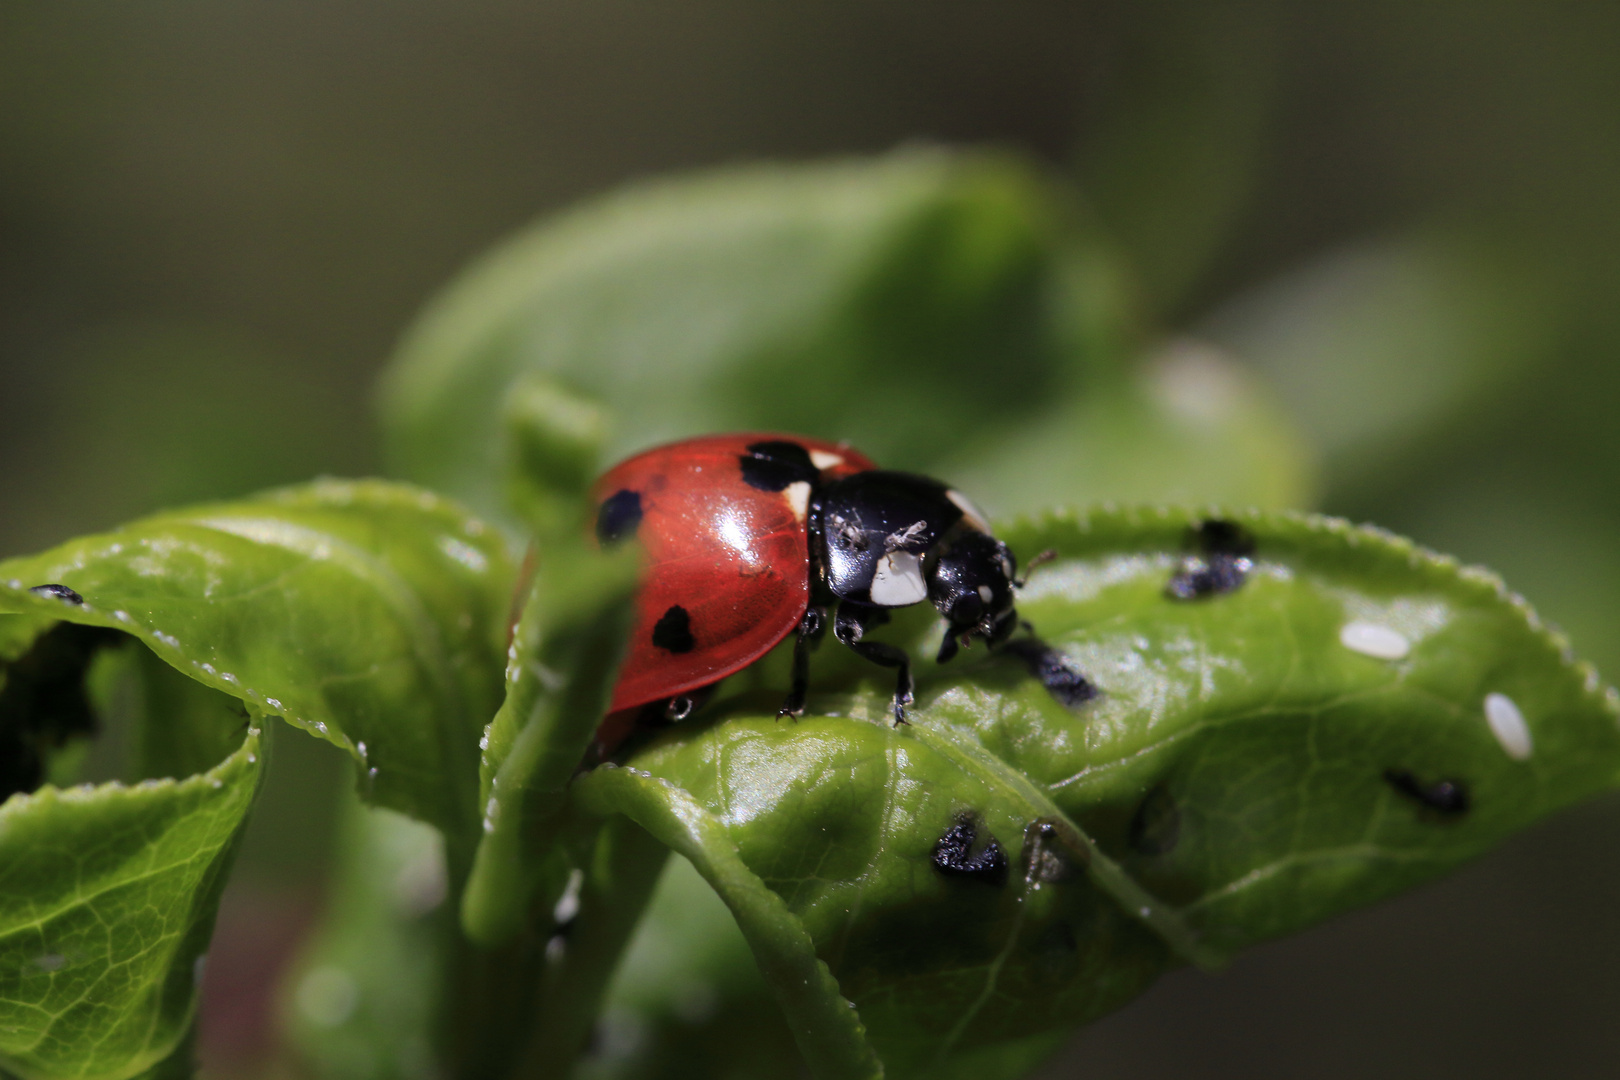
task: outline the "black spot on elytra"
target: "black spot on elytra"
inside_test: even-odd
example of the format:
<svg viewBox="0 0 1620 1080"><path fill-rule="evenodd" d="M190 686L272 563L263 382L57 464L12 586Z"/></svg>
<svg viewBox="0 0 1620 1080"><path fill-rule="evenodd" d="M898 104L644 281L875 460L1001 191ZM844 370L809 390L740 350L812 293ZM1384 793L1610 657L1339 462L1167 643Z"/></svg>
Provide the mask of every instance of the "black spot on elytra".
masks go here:
<svg viewBox="0 0 1620 1080"><path fill-rule="evenodd" d="M1384 770L1383 778L1395 791L1417 803L1422 807L1443 816L1454 817L1466 814L1470 806L1470 799L1465 786L1461 782L1441 779L1431 784L1424 784L1409 770L1394 768Z"/></svg>
<svg viewBox="0 0 1620 1080"><path fill-rule="evenodd" d="M73 589L61 584L52 583L32 587L29 591L35 595L57 599L76 606L81 606L85 603L83 597Z"/></svg>
<svg viewBox="0 0 1620 1080"><path fill-rule="evenodd" d="M682 606L674 605L667 609L654 626L651 637L652 645L672 653L681 654L691 651L696 644L691 631L689 614Z"/></svg>
<svg viewBox="0 0 1620 1080"><path fill-rule="evenodd" d="M1040 681L1054 699L1067 707L1075 707L1100 697L1101 691L1085 677L1063 653L1034 638L1015 638L1004 643L997 648L1019 658L1033 677ZM946 656L943 648L940 656Z"/></svg>
<svg viewBox="0 0 1620 1080"><path fill-rule="evenodd" d="M773 492L782 491L794 482L815 483L821 475L813 463L807 450L799 444L779 440L750 444L739 458L743 481L756 489Z"/></svg>
<svg viewBox="0 0 1620 1080"><path fill-rule="evenodd" d="M629 489L622 489L609 496L599 507L596 523L596 533L600 543L607 545L621 541L634 535L642 519L643 514L640 493Z"/></svg>
<svg viewBox="0 0 1620 1080"><path fill-rule="evenodd" d="M47 756L74 738L94 735L97 726L94 712L84 690L85 675L94 655L99 649L127 639L122 633L109 629L61 623L42 634L23 655L8 664L0 691L0 803L13 793L34 791L43 781Z"/></svg>
<svg viewBox="0 0 1620 1080"><path fill-rule="evenodd" d="M977 853L973 850L978 837L978 825L976 817L968 812L957 816L955 824L942 835L933 847L932 862L938 871L948 876L964 877L999 887L1005 883L1007 876L1007 859L1004 851L993 836L989 836Z"/></svg>
<svg viewBox="0 0 1620 1080"><path fill-rule="evenodd" d="M1167 592L1173 599L1192 600L1231 592L1241 587L1252 569L1255 543L1251 534L1235 523L1219 519L1209 519L1190 530L1190 539L1199 553L1185 557L1180 567L1167 586Z"/></svg>
<svg viewBox="0 0 1620 1080"><path fill-rule="evenodd" d="M1180 810L1165 785L1159 784L1150 790L1139 806L1130 823L1127 838L1131 848L1141 854L1151 856L1167 854L1175 848L1179 839L1180 825Z"/></svg>

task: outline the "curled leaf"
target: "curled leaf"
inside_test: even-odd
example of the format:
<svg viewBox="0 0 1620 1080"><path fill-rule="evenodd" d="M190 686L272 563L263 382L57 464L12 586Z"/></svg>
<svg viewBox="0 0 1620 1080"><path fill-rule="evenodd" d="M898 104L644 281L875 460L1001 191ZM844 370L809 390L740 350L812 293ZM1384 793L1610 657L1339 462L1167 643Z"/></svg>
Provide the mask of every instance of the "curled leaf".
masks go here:
<svg viewBox="0 0 1620 1080"><path fill-rule="evenodd" d="M1177 962L1207 963L1435 877L1560 807L1613 785L1620 761L1616 695L1495 578L1382 532L1323 518L1253 512L1212 519L1181 511L1108 511L1018 523L1001 533L1024 559L1047 547L1058 554L1022 591L1019 612L1102 692L1076 707L1058 703L1007 653L934 666L941 628L929 618L898 620L889 639L910 649L920 676L911 727L887 725L887 678L828 649L817 656L809 714L797 724L776 722L746 677L707 714L654 738L629 757L629 769L586 777L580 797L596 809L625 811L693 859L732 908L781 1000L811 984L773 959L810 948L836 982L820 1006L853 1002L865 1040L891 1076L1022 1067L1043 1041L1124 1002ZM847 1043L798 1030L810 1061ZM730 888L727 874L759 887Z"/></svg>
<svg viewBox="0 0 1620 1080"><path fill-rule="evenodd" d="M103 535L81 538L39 555L0 562L0 610L57 616L130 634L167 663L262 715L280 717L348 750L358 762L367 799L430 822L464 845L476 834L477 734L498 703L503 638L513 571L503 538L452 504L420 489L378 482L323 481L236 501L163 513ZM28 591L45 583L71 590L78 602Z"/></svg>
<svg viewBox="0 0 1620 1080"><path fill-rule="evenodd" d="M216 909L236 840L256 793L262 770L261 732L250 726L237 749L215 767L190 777L59 790L51 785L0 804L0 1067L27 1080L61 1077L125 1078L162 1061L178 1048L190 1026Z"/></svg>

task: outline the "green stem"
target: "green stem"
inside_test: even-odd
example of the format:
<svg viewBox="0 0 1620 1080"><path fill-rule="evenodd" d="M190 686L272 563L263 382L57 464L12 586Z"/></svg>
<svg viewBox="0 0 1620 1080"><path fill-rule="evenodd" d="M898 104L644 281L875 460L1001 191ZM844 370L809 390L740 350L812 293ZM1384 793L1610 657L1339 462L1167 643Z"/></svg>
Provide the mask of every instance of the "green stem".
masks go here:
<svg viewBox="0 0 1620 1080"><path fill-rule="evenodd" d="M631 600L639 569L639 553L629 550L608 555L562 547L544 554L513 638L506 698L487 732L486 781L481 792L483 826L459 908L466 935L485 948L512 943L523 932L536 898L548 906L556 898L546 886L559 884L554 855L569 780L583 758L607 704L632 611Z"/></svg>
<svg viewBox="0 0 1620 1080"><path fill-rule="evenodd" d="M601 830L581 883L578 913L561 944L561 956L551 960L542 979L532 1035L513 1075L514 1080L555 1076L584 1050L607 988L619 960L653 892L670 852L666 845L624 818L614 818Z"/></svg>

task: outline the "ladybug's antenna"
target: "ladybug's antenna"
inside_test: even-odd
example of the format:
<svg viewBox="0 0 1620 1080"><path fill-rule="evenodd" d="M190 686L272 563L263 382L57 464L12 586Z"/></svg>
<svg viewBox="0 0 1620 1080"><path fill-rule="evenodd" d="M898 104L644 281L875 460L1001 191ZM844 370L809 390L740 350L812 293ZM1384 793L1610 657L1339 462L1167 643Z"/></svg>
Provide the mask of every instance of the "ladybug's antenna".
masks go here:
<svg viewBox="0 0 1620 1080"><path fill-rule="evenodd" d="M1057 555L1055 549L1048 548L1031 558L1024 568L1024 576L1014 579L1011 584L1015 588L1020 589L1025 586L1034 569L1055 559Z"/></svg>

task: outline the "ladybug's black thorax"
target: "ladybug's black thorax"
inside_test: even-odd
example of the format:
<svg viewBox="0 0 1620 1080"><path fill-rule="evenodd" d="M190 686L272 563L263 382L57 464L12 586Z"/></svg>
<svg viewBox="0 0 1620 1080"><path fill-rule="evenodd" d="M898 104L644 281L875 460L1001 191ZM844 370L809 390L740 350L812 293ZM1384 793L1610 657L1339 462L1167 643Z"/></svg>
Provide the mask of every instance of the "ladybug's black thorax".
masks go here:
<svg viewBox="0 0 1620 1080"><path fill-rule="evenodd" d="M940 540L963 519L963 511L949 498L949 488L935 480L906 473L872 470L824 484L813 494L810 523L811 558L828 592L837 598L889 607L915 603L927 598L925 564Z"/></svg>

